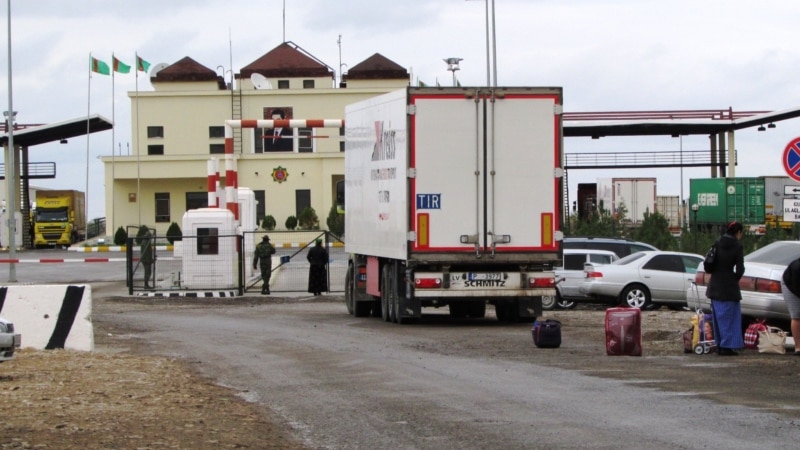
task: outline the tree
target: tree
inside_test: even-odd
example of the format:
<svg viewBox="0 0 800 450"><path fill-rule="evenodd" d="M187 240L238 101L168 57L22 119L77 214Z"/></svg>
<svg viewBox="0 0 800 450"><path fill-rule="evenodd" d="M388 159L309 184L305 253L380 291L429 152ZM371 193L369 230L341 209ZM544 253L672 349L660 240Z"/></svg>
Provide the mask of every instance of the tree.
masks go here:
<svg viewBox="0 0 800 450"><path fill-rule="evenodd" d="M124 228L120 226L115 233L114 238L113 240L115 245L121 246L126 244L128 237L127 233Z"/></svg>
<svg viewBox="0 0 800 450"><path fill-rule="evenodd" d="M285 225L288 230L293 230L297 227L298 223L297 217L293 216L289 216L286 220Z"/></svg>
<svg viewBox="0 0 800 450"><path fill-rule="evenodd" d="M263 219L262 224L262 228L268 231L272 231L274 230L276 226L276 222L275 218L271 215L268 215Z"/></svg>
<svg viewBox="0 0 800 450"><path fill-rule="evenodd" d="M669 221L661 214L657 212L653 213L646 211L644 215L644 220L640 225L632 230L631 237L636 240L650 244L661 250L677 250L677 244L669 229Z"/></svg>
<svg viewBox="0 0 800 450"><path fill-rule="evenodd" d="M175 222L172 222L168 229L166 233L166 237L170 244L174 244L175 241L182 241L182 232L179 225Z"/></svg>
<svg viewBox="0 0 800 450"><path fill-rule="evenodd" d="M310 206L303 209L303 210L297 218L301 229L305 229L310 230L319 228L319 220L317 215L314 209Z"/></svg>
<svg viewBox="0 0 800 450"><path fill-rule="evenodd" d="M345 229L344 215L339 213L337 205L333 204L331 208L326 222L329 231L335 234L336 236L341 238L344 235Z"/></svg>

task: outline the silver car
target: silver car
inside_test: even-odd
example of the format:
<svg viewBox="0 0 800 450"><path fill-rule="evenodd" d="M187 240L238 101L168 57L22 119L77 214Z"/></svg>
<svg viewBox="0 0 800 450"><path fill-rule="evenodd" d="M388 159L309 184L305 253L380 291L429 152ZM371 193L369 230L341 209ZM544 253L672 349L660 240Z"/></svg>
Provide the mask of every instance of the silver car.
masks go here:
<svg viewBox="0 0 800 450"><path fill-rule="evenodd" d="M745 256L745 272L739 283L742 295L741 306L743 315L750 317L785 320L791 320L784 300L781 285L783 272L789 264L800 256L800 241L776 241L750 253ZM701 264L694 278L695 284L689 287L687 294L690 307L699 307L706 311L710 311L710 301L705 295L706 287L711 275L704 272Z"/></svg>
<svg viewBox="0 0 800 450"><path fill-rule="evenodd" d="M557 292L556 298L543 297L543 309L548 310L556 307L564 309L573 309L576 305L576 301L591 301L592 298L581 293L579 287L584 278L584 265L591 262L596 265L609 264L620 258L613 251L590 249L563 249L563 265L555 270L557 282L556 288Z"/></svg>
<svg viewBox="0 0 800 450"><path fill-rule="evenodd" d="M650 309L664 304L673 309L681 309L687 305L687 290L694 281L698 265L703 261L703 257L697 254L665 251L645 251L632 254L609 265L597 266L590 264L585 265L585 277L579 288L582 294L626 306L644 309Z"/></svg>
<svg viewBox="0 0 800 450"><path fill-rule="evenodd" d="M21 334L15 333L14 324L0 317L0 362L12 360L14 356L15 350L21 346Z"/></svg>

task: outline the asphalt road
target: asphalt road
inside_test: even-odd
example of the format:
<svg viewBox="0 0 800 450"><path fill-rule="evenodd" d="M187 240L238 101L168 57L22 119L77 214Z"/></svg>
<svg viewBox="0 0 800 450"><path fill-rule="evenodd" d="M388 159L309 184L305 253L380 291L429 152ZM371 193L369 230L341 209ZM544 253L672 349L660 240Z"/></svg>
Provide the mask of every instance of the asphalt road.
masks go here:
<svg viewBox="0 0 800 450"><path fill-rule="evenodd" d="M529 324L501 325L493 317L456 323L442 315L428 315L419 323L401 327L372 318L358 319L346 314L340 296L334 300L309 302L297 300L247 307L136 310L99 319L122 321L137 332L129 338L145 343L154 352L191 361L202 372L224 385L240 390L243 396L277 412L313 448L357 449L374 448L421 449L625 448L648 449L724 448L793 448L800 438L796 414L779 414L748 405L748 400L714 401L714 393L681 378L684 371L698 373L698 364L726 372L740 370L715 356L666 356L647 358L605 357L579 358L568 348L537 352L530 343ZM551 357L572 360L574 369L563 369L547 364ZM718 389L748 390L733 379ZM603 371L631 372L619 379L602 375Z"/></svg>

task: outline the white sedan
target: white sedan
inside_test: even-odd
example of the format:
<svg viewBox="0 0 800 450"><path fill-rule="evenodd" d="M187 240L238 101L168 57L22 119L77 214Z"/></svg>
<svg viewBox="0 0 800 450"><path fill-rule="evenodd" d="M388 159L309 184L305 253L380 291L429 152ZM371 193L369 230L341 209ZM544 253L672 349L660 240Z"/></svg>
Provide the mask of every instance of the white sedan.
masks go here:
<svg viewBox="0 0 800 450"><path fill-rule="evenodd" d="M745 256L745 272L739 283L742 295L741 306L743 315L758 318L789 320L790 318L783 296L781 284L783 272L789 264L800 256L800 241L776 241L750 253ZM706 288L711 275L704 272L701 264L695 277L695 285L689 287L687 294L689 298L689 306L701 308L706 311L710 311L710 300L705 296Z"/></svg>
<svg viewBox="0 0 800 450"><path fill-rule="evenodd" d="M629 255L608 265L597 266L590 264L585 265L584 279L579 288L581 293L598 299L625 306L647 309L664 304L671 308L678 309L687 306L687 291L695 279L695 273L703 259L701 255L689 253L662 251L644 251Z"/></svg>

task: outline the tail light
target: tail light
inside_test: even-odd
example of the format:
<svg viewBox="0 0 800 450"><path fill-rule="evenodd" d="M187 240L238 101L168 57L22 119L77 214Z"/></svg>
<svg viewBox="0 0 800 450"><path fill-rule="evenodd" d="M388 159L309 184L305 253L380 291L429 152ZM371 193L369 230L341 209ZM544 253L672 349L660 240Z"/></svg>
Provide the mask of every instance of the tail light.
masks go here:
<svg viewBox="0 0 800 450"><path fill-rule="evenodd" d="M530 288L551 288L555 287L555 278L551 277L533 277L528 279L528 283Z"/></svg>
<svg viewBox="0 0 800 450"><path fill-rule="evenodd" d="M739 285L742 290L778 294L782 292L781 284L779 281L767 279L750 277L744 277L739 281Z"/></svg>
<svg viewBox="0 0 800 450"><path fill-rule="evenodd" d="M414 280L415 288L420 289L436 289L442 287L442 278L417 278Z"/></svg>
<svg viewBox="0 0 800 450"><path fill-rule="evenodd" d="M592 272L585 272L585 278L602 278L603 276L604 275L600 272L590 271Z"/></svg>
<svg viewBox="0 0 800 450"><path fill-rule="evenodd" d="M358 269L358 273L356 279L356 287L362 289L366 288L366 270L367 272L366 266L359 266Z"/></svg>

